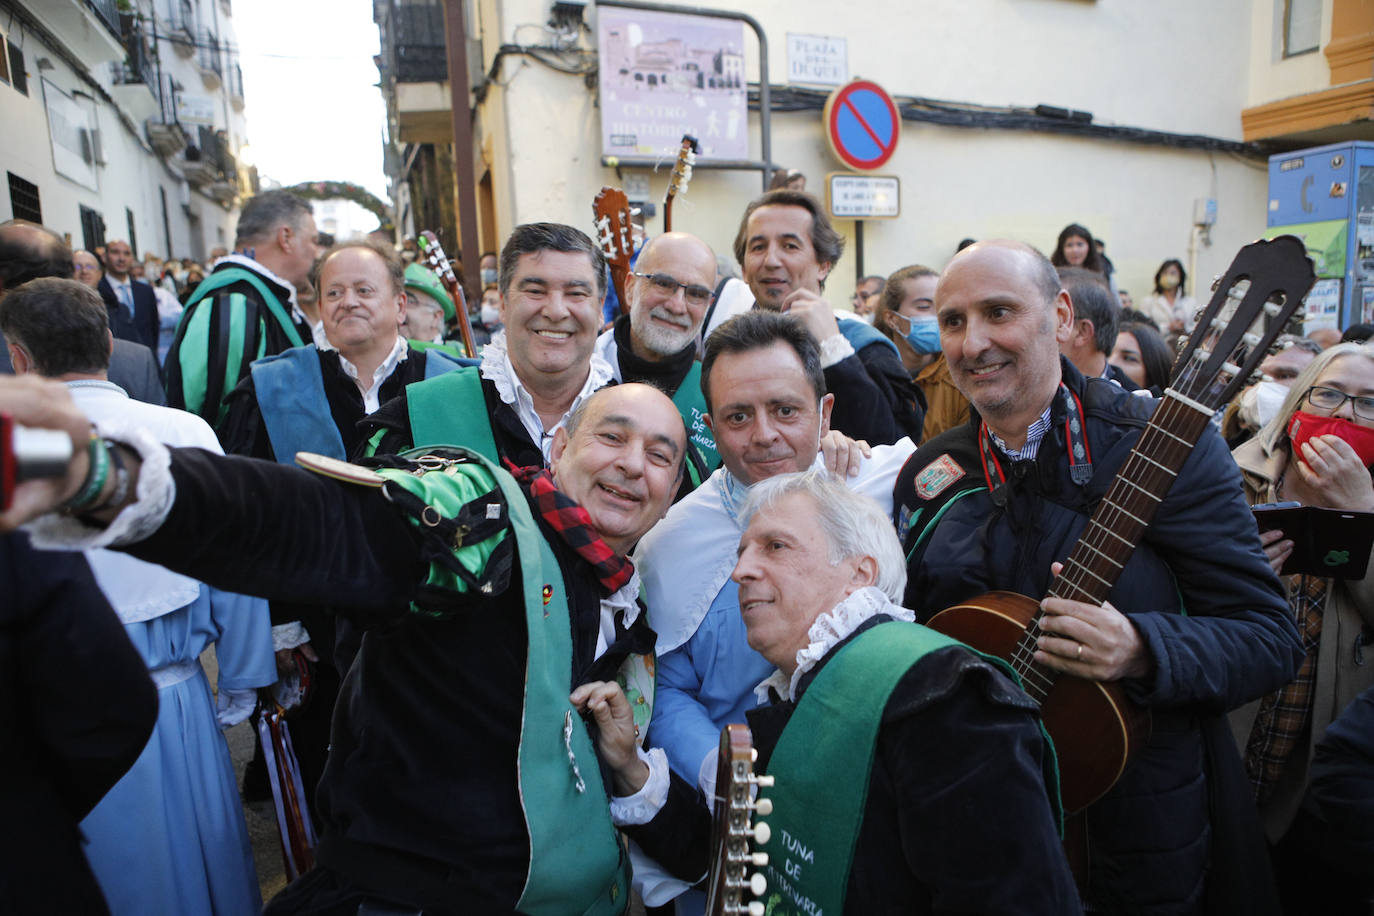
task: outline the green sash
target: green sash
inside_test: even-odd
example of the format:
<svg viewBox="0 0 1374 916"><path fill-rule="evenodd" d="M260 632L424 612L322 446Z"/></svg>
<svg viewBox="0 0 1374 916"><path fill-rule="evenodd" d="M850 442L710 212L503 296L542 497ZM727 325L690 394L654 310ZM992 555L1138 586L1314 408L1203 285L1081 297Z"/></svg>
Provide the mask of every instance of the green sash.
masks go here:
<svg viewBox="0 0 1374 916"><path fill-rule="evenodd" d="M289 315L259 276L243 267L227 267L213 272L196 288L183 312L177 333L182 399L185 409L198 414L217 426L223 421L227 412L223 404L207 406L204 402L209 387L208 382L211 327L209 311L193 308L215 290L240 282L247 282L259 293L265 305L294 347L305 345ZM222 391L227 395L238 384L243 363L264 356L263 347L252 355L243 353L246 315L245 296L231 296L229 307L229 324Z"/></svg>
<svg viewBox="0 0 1374 916"><path fill-rule="evenodd" d="M519 793L530 844L529 869L517 910L530 916L617 916L625 911L629 900L629 864L610 816L598 760L584 721L569 700L573 655L566 587L558 561L534 520L524 493L511 475L469 447L501 490L507 503L518 556L528 638L524 700L518 762ZM379 472L448 515L454 514L470 489L437 479L434 473L419 476L389 470ZM479 573L490 549L470 556Z"/></svg>
<svg viewBox="0 0 1374 916"><path fill-rule="evenodd" d="M765 903L771 916L838 916L843 909L851 863L862 820L879 726L888 698L900 679L928 652L961 643L925 627L897 620L877 625L854 638L828 661L799 701L768 763L768 773L776 777L775 786L760 793L774 801L773 813L767 818L772 838L762 849L770 857L765 868L768 889Z"/></svg>
<svg viewBox="0 0 1374 916"><path fill-rule="evenodd" d="M701 363L695 361L672 399L684 422L690 443L697 448L704 460L708 474L719 466L721 461L711 429L706 424L707 408L701 389Z"/></svg>
<svg viewBox="0 0 1374 916"><path fill-rule="evenodd" d="M494 464L500 461L481 387L479 367L467 367L407 386L406 393L413 446L460 445L477 453Z"/></svg>

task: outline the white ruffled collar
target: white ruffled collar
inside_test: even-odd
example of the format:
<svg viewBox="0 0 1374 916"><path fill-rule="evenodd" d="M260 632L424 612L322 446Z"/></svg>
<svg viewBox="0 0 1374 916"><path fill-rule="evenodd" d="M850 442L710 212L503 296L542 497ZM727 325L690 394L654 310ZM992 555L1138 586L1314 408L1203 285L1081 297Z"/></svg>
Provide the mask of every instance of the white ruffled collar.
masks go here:
<svg viewBox="0 0 1374 916"><path fill-rule="evenodd" d="M553 429L544 430L542 421L535 410L532 397L515 372L508 356L506 330L495 333L483 349L480 370L482 377L491 381L503 402L513 407L534 442L538 443L547 461L553 433L564 423L568 414L593 393L614 378L614 370L605 359L593 352L590 357L589 373L583 387L564 416Z"/></svg>
<svg viewBox="0 0 1374 916"><path fill-rule="evenodd" d="M870 586L855 591L829 611L817 617L808 631L809 645L797 652L795 669L790 678L779 668L755 688L755 694L763 704L768 702L770 688L787 700L795 700L797 686L802 676L811 669L840 642L852 634L861 624L878 615L886 615L905 622L914 622L914 612L893 602L878 588Z"/></svg>

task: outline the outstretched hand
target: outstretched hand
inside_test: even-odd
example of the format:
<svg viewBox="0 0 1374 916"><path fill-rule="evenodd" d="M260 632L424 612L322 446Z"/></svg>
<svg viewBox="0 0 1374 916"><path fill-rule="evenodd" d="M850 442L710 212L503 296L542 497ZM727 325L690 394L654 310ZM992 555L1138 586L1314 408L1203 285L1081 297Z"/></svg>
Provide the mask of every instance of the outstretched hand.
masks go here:
<svg viewBox="0 0 1374 916"><path fill-rule="evenodd" d="M637 737L631 705L619 685L613 682L590 682L575 688L569 699L580 712L591 713L598 727L597 748L613 775L613 791L618 796L633 795L643 787L649 776L649 768L637 755Z"/></svg>
<svg viewBox="0 0 1374 916"><path fill-rule="evenodd" d="M79 490L87 472L89 461L87 448L91 427L90 421L73 402L65 385L30 375L18 376L0 376L0 413L8 414L15 423L28 427L64 431L71 436L73 453L64 476L29 480L16 485L9 509L0 514L0 532L13 530L23 523L54 510Z"/></svg>
<svg viewBox="0 0 1374 916"><path fill-rule="evenodd" d="M837 430L831 429L820 441L820 449L826 469L831 474L841 478L858 476L863 459L871 457L871 448L866 441L852 439Z"/></svg>

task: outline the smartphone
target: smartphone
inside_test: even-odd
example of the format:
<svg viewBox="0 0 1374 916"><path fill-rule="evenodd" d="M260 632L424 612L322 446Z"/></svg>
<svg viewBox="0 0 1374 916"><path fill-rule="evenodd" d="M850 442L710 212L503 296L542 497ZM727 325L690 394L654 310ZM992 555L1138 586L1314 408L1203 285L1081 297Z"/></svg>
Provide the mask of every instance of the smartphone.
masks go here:
<svg viewBox="0 0 1374 916"><path fill-rule="evenodd" d="M23 481L44 477L59 477L65 474L72 455L71 440L67 433L56 430L32 429L15 423L8 414L0 413L0 510L9 509L15 487Z"/></svg>

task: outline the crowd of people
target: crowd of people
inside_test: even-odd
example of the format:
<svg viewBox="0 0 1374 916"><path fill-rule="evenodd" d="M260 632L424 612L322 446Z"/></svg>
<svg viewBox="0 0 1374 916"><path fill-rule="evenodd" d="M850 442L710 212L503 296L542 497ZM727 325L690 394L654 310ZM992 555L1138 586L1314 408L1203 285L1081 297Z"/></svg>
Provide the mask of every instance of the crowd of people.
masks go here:
<svg viewBox="0 0 1374 916"><path fill-rule="evenodd" d="M949 262L861 278L847 311L825 300L845 243L797 172L739 213L731 277L709 244L685 231L646 238L614 315L603 312L611 276L600 248L576 226L525 223L482 261L465 308L404 243L320 239L308 205L285 191L266 191L244 205L234 245L208 267L146 260L141 281L128 243L77 253L40 225L0 224L0 328L15 378L0 377L0 413L70 442L71 457L43 476L20 479L3 514L0 717L12 727L5 800L34 831L0 868L0 911L251 913L263 908L222 728L286 704L314 862L265 905L267 914L494 913L705 913L713 868L746 865L767 879L759 901L775 913L1368 913L1374 888L1374 663L1374 570L1294 572L1300 533L1258 523L1251 507L1269 503L1374 513L1374 349L1353 326L1346 342L1290 336L1260 364L1261 377L1209 420L1142 533L1096 590L1058 591L1063 564L1081 542L1111 560L1111 547L1083 534L1162 400L1197 410L1168 386L1175 348L1196 321L1182 263L1163 260L1152 293L1131 309L1099 241L1082 225L1065 226L1049 256L1020 240L964 240ZM1081 800L1070 742L1087 721L1051 714L1044 683L1107 687L1150 721L1099 793ZM712 864L721 728L748 722L771 829L753 856ZM925 626L944 610L1010 591L1040 608L1013 657ZM280 748L265 740L244 782L278 780ZM213 690L197 658L214 643L219 663Z"/></svg>

